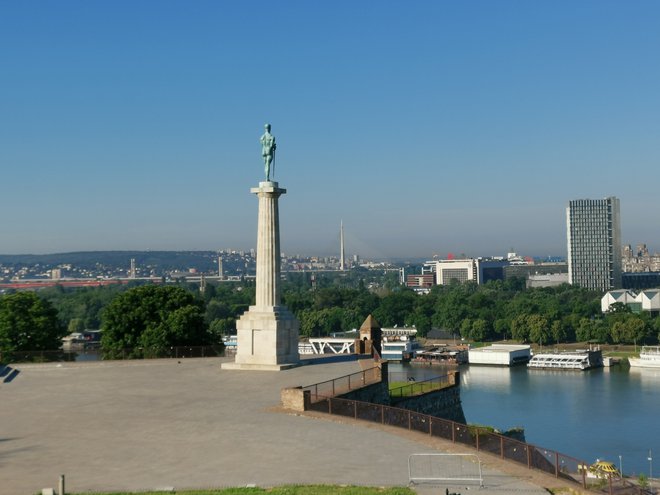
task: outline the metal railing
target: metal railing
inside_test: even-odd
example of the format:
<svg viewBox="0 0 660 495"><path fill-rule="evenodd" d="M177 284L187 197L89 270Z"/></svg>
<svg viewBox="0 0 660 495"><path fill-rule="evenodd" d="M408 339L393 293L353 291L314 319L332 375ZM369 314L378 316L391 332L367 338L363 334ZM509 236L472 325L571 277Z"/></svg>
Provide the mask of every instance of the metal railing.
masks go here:
<svg viewBox="0 0 660 495"><path fill-rule="evenodd" d="M381 382L382 378L381 368L377 366L365 370L347 375L334 379L303 387L303 391L310 391L310 398L312 403L334 396L349 392L363 387L369 385Z"/></svg>
<svg viewBox="0 0 660 495"><path fill-rule="evenodd" d="M328 396L324 397L320 396L318 390L312 385L303 389L312 391L311 410L350 418L399 427L442 438L474 448L478 451L487 452L498 456L503 459L523 465L581 485L585 488L596 492L620 495L637 494L651 494L652 492L623 479L592 480L587 478L588 463L552 450L522 442L491 431L483 427L471 426L401 408Z"/></svg>

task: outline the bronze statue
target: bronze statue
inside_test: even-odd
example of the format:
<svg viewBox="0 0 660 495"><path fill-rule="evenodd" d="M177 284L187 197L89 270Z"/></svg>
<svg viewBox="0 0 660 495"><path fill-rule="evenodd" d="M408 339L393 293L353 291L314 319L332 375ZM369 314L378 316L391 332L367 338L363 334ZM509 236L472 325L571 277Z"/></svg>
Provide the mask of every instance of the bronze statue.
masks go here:
<svg viewBox="0 0 660 495"><path fill-rule="evenodd" d="M262 156L264 159L266 180L270 181L271 164L274 160L276 147L275 137L270 133L271 128L271 124L265 124L265 133L261 136L260 140L262 145ZM274 172L274 166L273 169Z"/></svg>

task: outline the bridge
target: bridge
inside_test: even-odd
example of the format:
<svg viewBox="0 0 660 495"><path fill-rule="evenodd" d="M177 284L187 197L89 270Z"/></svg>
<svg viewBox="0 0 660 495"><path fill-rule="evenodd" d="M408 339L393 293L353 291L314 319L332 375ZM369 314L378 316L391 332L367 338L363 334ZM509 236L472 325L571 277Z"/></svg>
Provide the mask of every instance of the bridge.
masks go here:
<svg viewBox="0 0 660 495"><path fill-rule="evenodd" d="M308 354L353 354L355 351L355 338L340 338L327 337L323 338L310 338L308 346L300 347L301 353Z"/></svg>

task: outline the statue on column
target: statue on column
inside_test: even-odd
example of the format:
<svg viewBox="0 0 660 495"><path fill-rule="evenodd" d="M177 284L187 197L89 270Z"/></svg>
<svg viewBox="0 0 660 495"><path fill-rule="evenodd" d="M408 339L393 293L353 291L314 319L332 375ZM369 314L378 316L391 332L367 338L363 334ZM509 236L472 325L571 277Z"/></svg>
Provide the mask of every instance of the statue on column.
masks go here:
<svg viewBox="0 0 660 495"><path fill-rule="evenodd" d="M265 133L261 136L260 140L262 145L262 156L264 160L266 181L270 181L271 164L273 163L275 155L276 147L275 137L270 133L271 128L271 124L265 124ZM274 172L274 165L273 170Z"/></svg>

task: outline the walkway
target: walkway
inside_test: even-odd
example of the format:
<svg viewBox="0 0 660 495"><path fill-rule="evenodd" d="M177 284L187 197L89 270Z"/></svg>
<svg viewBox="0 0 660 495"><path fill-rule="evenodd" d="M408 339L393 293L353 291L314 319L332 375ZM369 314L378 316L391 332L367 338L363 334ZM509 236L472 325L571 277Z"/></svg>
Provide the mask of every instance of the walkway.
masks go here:
<svg viewBox="0 0 660 495"><path fill-rule="evenodd" d="M56 487L59 474L66 474L67 491L145 490L165 487L196 488L248 485L269 486L290 483L322 483L388 486L405 486L408 480L407 461L409 454L458 448L450 443L402 430L312 414L291 414L279 408L280 388L316 383L360 370L357 361L310 365L282 372L229 371L219 369L223 358L196 359L28 365L11 365L20 371L13 381L0 384L0 495L29 495L45 487ZM489 493L548 493L525 480L539 476L552 486L560 485L553 479L520 468L520 479L492 469L495 461L487 460L485 481ZM417 487L419 494L444 493L444 486ZM466 494L458 485L449 490Z"/></svg>

